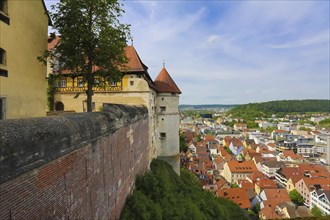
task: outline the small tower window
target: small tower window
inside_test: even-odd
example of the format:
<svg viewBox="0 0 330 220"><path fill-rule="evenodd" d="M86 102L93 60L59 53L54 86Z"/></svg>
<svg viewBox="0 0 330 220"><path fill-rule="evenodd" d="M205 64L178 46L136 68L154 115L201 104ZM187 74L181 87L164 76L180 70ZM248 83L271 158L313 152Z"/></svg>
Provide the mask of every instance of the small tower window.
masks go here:
<svg viewBox="0 0 330 220"><path fill-rule="evenodd" d="M6 63L6 51L4 49L0 48L0 64L1 64L5 65Z"/></svg>
<svg viewBox="0 0 330 220"><path fill-rule="evenodd" d="M0 0L0 12L2 12L6 14L8 13L7 2L7 0Z"/></svg>
<svg viewBox="0 0 330 220"><path fill-rule="evenodd" d="M130 81L130 86L133 86L134 85L134 81Z"/></svg>
<svg viewBox="0 0 330 220"><path fill-rule="evenodd" d="M166 112L166 107L165 106L161 106L160 109L160 111L161 113Z"/></svg>
<svg viewBox="0 0 330 220"><path fill-rule="evenodd" d="M4 49L0 48L0 76L8 77L8 71L4 68L5 69L1 68L1 66L5 66L6 64L6 51Z"/></svg>
<svg viewBox="0 0 330 220"><path fill-rule="evenodd" d="M6 98L2 97L0 97L0 120L2 120L6 118Z"/></svg>
<svg viewBox="0 0 330 220"><path fill-rule="evenodd" d="M8 16L8 1L6 0L0 0L0 21L2 21L9 25L10 21L10 20Z"/></svg>
<svg viewBox="0 0 330 220"><path fill-rule="evenodd" d="M166 133L162 132L160 134L160 139L165 139L166 137Z"/></svg>

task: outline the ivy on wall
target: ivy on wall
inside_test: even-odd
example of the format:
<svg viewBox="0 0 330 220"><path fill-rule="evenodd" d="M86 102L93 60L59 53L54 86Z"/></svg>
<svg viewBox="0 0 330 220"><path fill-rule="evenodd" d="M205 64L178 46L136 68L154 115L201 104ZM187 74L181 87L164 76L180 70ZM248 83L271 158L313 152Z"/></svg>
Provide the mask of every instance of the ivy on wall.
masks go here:
<svg viewBox="0 0 330 220"><path fill-rule="evenodd" d="M56 79L60 76L59 75L49 74L48 78L47 95L47 106L49 111L54 111L54 100L56 87L55 86Z"/></svg>

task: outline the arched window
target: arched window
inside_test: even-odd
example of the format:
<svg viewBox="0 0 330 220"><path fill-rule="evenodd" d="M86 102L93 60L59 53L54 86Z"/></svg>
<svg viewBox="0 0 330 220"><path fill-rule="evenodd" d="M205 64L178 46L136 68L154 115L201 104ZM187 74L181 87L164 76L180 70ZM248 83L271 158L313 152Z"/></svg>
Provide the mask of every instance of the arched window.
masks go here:
<svg viewBox="0 0 330 220"><path fill-rule="evenodd" d="M63 111L64 109L64 104L61 102L57 102L55 105L55 110L58 111Z"/></svg>

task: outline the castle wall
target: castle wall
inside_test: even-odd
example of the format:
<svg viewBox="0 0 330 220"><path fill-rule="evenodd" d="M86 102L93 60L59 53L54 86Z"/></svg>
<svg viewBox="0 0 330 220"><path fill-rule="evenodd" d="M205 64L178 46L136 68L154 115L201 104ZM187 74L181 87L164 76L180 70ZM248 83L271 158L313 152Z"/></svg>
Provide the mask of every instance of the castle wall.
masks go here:
<svg viewBox="0 0 330 220"><path fill-rule="evenodd" d="M104 112L77 114L50 117L0 121L0 193L1 197L0 204L0 219L118 219L127 197L132 190L136 175L143 174L148 168L149 164L148 133L149 122L147 108L118 105L105 105Z"/></svg>

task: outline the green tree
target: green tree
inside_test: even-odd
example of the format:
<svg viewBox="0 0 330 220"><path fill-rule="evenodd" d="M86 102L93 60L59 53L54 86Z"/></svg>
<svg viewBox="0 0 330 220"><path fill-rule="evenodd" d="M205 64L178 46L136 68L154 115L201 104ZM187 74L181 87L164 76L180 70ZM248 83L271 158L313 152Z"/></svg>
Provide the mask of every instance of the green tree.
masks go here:
<svg viewBox="0 0 330 220"><path fill-rule="evenodd" d="M60 69L68 71L76 75L82 75L87 83L87 90L85 91L87 96L87 111L92 112L92 101L94 81L95 76L100 76L104 83L108 81L119 81L121 77L121 69L124 69L127 62L127 58L123 49L127 46L127 39L129 36L129 25L120 23L119 19L124 12L117 0L63 0L52 6L53 12L49 13L53 23L53 27L61 37L60 43L56 45L52 51L45 51L38 59L44 63L50 60L52 67L56 61ZM54 37L55 33L50 36Z"/></svg>
<svg viewBox="0 0 330 220"><path fill-rule="evenodd" d="M312 131L312 129L308 128L302 126L302 127L299 128L299 130L304 131Z"/></svg>
<svg viewBox="0 0 330 220"><path fill-rule="evenodd" d="M188 148L186 141L185 143L185 138L182 133L180 133L179 140L180 144L179 142L180 146L180 153L182 151L187 152Z"/></svg>
<svg viewBox="0 0 330 220"><path fill-rule="evenodd" d="M248 219L245 214L238 205L227 199L216 197L211 193L202 189L198 178L193 174L182 168L180 176L175 173L169 164L160 160L154 160L150 166L150 171L143 176L137 179L135 189L132 195L126 202L125 206L122 211L120 219L127 219L131 220L138 219L180 219L184 220L233 219Z"/></svg>
<svg viewBox="0 0 330 220"><path fill-rule="evenodd" d="M290 191L289 196L292 202L298 205L302 205L304 200L303 199L303 198L299 192L295 189L291 190L293 191Z"/></svg>
<svg viewBox="0 0 330 220"><path fill-rule="evenodd" d="M322 215L322 214L321 210L317 207L313 205L312 210L311 208L311 212L314 216L318 217L321 217Z"/></svg>
<svg viewBox="0 0 330 220"><path fill-rule="evenodd" d="M255 214L258 215L258 214L260 210L260 205L258 202L252 209Z"/></svg>

